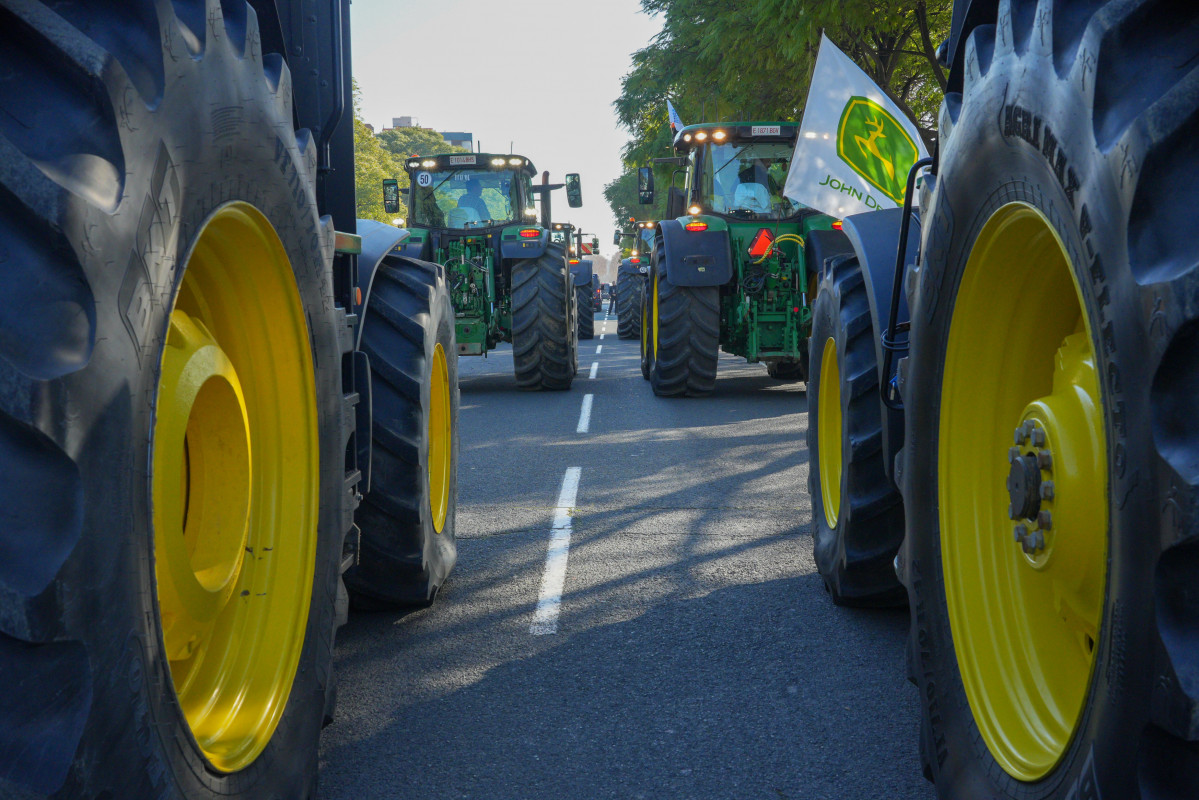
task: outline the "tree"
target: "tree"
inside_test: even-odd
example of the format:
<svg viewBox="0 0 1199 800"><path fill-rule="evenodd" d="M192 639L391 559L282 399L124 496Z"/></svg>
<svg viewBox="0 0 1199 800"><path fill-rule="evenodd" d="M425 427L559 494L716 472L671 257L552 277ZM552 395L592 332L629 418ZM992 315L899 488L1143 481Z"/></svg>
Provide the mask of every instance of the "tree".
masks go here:
<svg viewBox="0 0 1199 800"><path fill-rule="evenodd" d="M623 79L621 95L614 103L620 121L632 134L622 156L629 167L651 164L652 158L671 154L665 100L670 99L686 123L746 119L799 121L823 31L868 74L918 127L929 151L935 136L936 114L947 78L935 58L935 44L948 36L951 0L760 0L754 3L731 4L724 0L641 0L644 12L663 15L663 29L646 47L633 54L632 70ZM610 201L618 218L626 207L619 204L625 194L615 190ZM668 182L673 167L655 168L656 180Z"/></svg>
<svg viewBox="0 0 1199 800"><path fill-rule="evenodd" d="M413 155L424 156L455 152L469 152L464 148L450 145L436 130L418 127L400 127L383 131L376 135L383 148L400 159L405 159Z"/></svg>
<svg viewBox="0 0 1199 800"><path fill-rule="evenodd" d="M640 205L638 201L636 169L626 168L622 175L604 186L604 195L612 210L617 228L623 231L631 229L629 219L657 219L662 215L665 205L663 192L657 192L654 205Z"/></svg>
<svg viewBox="0 0 1199 800"><path fill-rule="evenodd" d="M407 210L401 198L399 215L386 214L383 206L382 181L386 178L398 178L402 190L407 187L408 181L402 160L385 150L377 138L366 126L362 119L360 111L360 91L355 81L353 88L353 116L355 151L355 180L356 212L357 218L370 219L390 223L397 217L407 218Z"/></svg>

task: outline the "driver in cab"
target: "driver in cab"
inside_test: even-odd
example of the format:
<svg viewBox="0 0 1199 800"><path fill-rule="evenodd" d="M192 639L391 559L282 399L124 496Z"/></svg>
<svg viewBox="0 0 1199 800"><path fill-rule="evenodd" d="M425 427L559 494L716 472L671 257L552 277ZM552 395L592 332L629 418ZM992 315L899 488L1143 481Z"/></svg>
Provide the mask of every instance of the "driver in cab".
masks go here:
<svg viewBox="0 0 1199 800"><path fill-rule="evenodd" d="M477 179L467 179L465 186L465 193L457 199L457 209L468 209L475 212L478 220L485 220L491 218L491 212L481 195L482 187Z"/></svg>

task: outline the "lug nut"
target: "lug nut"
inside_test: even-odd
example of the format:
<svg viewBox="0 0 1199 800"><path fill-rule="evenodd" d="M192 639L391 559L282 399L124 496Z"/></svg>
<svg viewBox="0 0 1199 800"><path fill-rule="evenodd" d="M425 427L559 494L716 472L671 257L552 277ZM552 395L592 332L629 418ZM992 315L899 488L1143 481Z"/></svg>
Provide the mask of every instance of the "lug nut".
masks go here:
<svg viewBox="0 0 1199 800"><path fill-rule="evenodd" d="M1014 443L1019 446L1024 440L1024 433L1023 426L1016 428L1014 435Z"/></svg>
<svg viewBox="0 0 1199 800"><path fill-rule="evenodd" d="M1046 436L1045 432L1042 428L1034 426L1031 431L1031 437L1033 446L1038 447L1044 446L1046 442Z"/></svg>
<svg viewBox="0 0 1199 800"><path fill-rule="evenodd" d="M1037 451L1037 460L1039 468L1045 470L1052 470L1053 461L1051 452L1046 450Z"/></svg>
<svg viewBox="0 0 1199 800"><path fill-rule="evenodd" d="M1027 526L1023 524L1017 524L1014 528L1014 538L1016 542L1022 544L1027 540L1029 533Z"/></svg>
<svg viewBox="0 0 1199 800"><path fill-rule="evenodd" d="M1044 547L1044 535L1039 531L1035 531L1027 537L1026 537L1022 544L1023 549L1025 553L1031 555L1041 551Z"/></svg>
<svg viewBox="0 0 1199 800"><path fill-rule="evenodd" d="M1042 530L1052 530L1052 517L1050 512L1046 510L1042 510L1038 514L1037 520L1039 528Z"/></svg>
<svg viewBox="0 0 1199 800"><path fill-rule="evenodd" d="M1054 499L1054 484L1052 480L1044 480L1040 486L1040 495L1043 500L1050 501Z"/></svg>
<svg viewBox="0 0 1199 800"><path fill-rule="evenodd" d="M1020 447L1014 446L1009 449L1009 464L1014 462L1021 454Z"/></svg>

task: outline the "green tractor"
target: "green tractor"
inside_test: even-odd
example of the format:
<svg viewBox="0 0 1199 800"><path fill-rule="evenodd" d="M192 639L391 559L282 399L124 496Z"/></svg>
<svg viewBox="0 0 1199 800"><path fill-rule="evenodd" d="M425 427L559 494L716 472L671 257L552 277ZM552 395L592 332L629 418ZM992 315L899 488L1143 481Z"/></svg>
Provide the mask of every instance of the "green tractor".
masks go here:
<svg viewBox="0 0 1199 800"><path fill-rule="evenodd" d="M583 236L587 235L570 223L553 223L550 235L552 243L560 244L567 248L568 256L567 263L574 283L577 306L577 339L588 340L594 338L594 316L596 305L594 297L599 284L591 259L582 258L583 254L598 252L598 240L593 237L590 243L583 243Z"/></svg>
<svg viewBox="0 0 1199 800"><path fill-rule="evenodd" d="M797 133L797 124L776 122L734 122L692 125L680 129L674 140L676 156L655 161L676 166L673 178L683 177L681 189L673 179L667 200L667 217L655 226L649 278L642 311L642 371L658 396L703 396L714 390L719 349L766 365L770 376L782 380L807 380L807 348L816 275L810 266L817 262L819 245L808 241L813 232L833 230L836 219L794 202L782 194ZM638 175L639 202L653 203L653 169L643 166Z"/></svg>
<svg viewBox="0 0 1199 800"><path fill-rule="evenodd" d="M637 220L630 218L629 222L635 226L634 231L624 232L618 231L614 237L614 244L619 246L623 238L632 238L629 257L622 260L618 272L617 290L618 337L624 339L633 339L641 336L641 310L649 264L648 255L653 247L655 223L650 220Z"/></svg>
<svg viewBox="0 0 1199 800"><path fill-rule="evenodd" d="M1198 66L1194 58L1199 7L1132 2L1092 9L1083 5L958 0L940 60L949 71L934 156L910 164L902 207L845 216L842 255L819 262L821 287L815 302L807 412L815 562L834 601L848 606L909 601L908 669L921 701L920 758L941 799L1047 800L1199 798L1199 269L1191 223L1197 198Z"/></svg>
<svg viewBox="0 0 1199 800"><path fill-rule="evenodd" d="M484 355L502 342L511 342L516 383L525 390L568 390L577 371L576 300L572 277L566 266L566 246L553 240L550 219L550 191L566 186L569 206L581 206L581 189L578 174L566 175L566 184L549 184L546 172L540 184L534 185L535 169L530 159L513 154L454 153L410 158L405 164L409 177L409 237L395 248L403 256L435 262L445 267L451 290L459 355ZM398 188L393 180L383 182L387 213L398 211ZM534 202L540 196L540 215Z"/></svg>

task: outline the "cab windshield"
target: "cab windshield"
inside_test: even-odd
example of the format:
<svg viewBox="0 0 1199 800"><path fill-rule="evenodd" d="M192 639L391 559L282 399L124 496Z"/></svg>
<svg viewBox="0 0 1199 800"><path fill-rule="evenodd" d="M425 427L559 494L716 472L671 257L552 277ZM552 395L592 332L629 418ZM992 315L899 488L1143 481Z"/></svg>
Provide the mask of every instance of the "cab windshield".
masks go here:
<svg viewBox="0 0 1199 800"><path fill-rule="evenodd" d="M637 249L639 253L648 255L652 252L654 243L655 233L655 228L638 228L638 234Z"/></svg>
<svg viewBox="0 0 1199 800"><path fill-rule="evenodd" d="M701 206L716 213L749 219L784 219L795 215L804 207L785 197L783 193L793 148L786 143L740 143L714 144L707 145L697 156L700 161L698 188L698 201Z"/></svg>
<svg viewBox="0 0 1199 800"><path fill-rule="evenodd" d="M467 229L489 227L522 219L520 182L528 182L528 176L507 170L458 169L445 171L420 171L412 174L413 193L412 224L433 228Z"/></svg>

